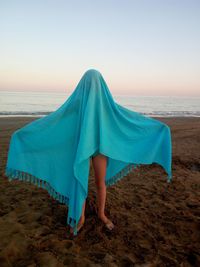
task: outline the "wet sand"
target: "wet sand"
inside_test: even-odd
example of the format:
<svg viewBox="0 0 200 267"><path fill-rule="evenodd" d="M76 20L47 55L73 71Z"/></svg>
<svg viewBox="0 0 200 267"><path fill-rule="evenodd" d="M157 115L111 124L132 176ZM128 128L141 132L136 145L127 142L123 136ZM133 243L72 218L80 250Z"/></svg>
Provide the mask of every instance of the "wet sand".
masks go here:
<svg viewBox="0 0 200 267"><path fill-rule="evenodd" d="M200 118L155 118L168 124L171 128L173 152L173 162L172 167L173 179L171 184L166 183L166 175L163 169L157 164L147 165L142 165L138 171L129 174L115 184L107 188L106 215L110 217L115 225L114 232L109 232L97 218L96 209L96 190L94 180L94 171L91 163L89 182L89 193L86 205L86 219L84 229L73 239L69 234L69 228L66 224L67 216L67 207L52 199L44 189L17 180L10 182L4 174L10 137L15 130L36 119L36 117L9 117L0 119L0 266L30 267L85 266L91 267L106 266L114 267L118 266L165 267L179 266L181 267L200 266Z"/></svg>

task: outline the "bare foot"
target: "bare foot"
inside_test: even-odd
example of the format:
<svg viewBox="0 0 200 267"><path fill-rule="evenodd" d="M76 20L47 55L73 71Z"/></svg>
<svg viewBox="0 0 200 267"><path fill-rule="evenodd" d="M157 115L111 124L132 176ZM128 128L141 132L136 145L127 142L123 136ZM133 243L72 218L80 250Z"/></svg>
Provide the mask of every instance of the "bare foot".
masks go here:
<svg viewBox="0 0 200 267"><path fill-rule="evenodd" d="M112 230L114 227L114 225L111 220L107 218L108 217L104 215L100 215L99 217L98 215L99 219L101 219L103 221L107 229Z"/></svg>

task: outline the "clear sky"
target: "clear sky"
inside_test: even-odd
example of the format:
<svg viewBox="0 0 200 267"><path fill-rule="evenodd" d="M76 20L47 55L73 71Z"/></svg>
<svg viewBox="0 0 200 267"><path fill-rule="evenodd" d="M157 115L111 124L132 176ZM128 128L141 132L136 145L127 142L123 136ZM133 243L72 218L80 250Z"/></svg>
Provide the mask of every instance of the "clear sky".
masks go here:
<svg viewBox="0 0 200 267"><path fill-rule="evenodd" d="M112 93L139 95L159 95L200 96L200 0L80 0L0 0L0 90L54 91L69 92L74 89L84 72L91 68L98 69L102 74Z"/></svg>

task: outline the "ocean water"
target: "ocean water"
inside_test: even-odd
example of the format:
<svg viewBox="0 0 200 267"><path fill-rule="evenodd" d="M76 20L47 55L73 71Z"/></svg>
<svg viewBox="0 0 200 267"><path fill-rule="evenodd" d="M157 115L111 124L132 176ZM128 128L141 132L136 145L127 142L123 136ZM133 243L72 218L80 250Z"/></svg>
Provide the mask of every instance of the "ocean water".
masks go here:
<svg viewBox="0 0 200 267"><path fill-rule="evenodd" d="M129 109L140 113L144 115L156 117L171 117L175 116L177 117L181 116L188 117L188 116L195 117L200 117L200 97L184 97L162 96L145 96L121 95L112 93L114 100L119 104ZM54 111L60 107L67 99L72 93L68 93L58 92L57 93L51 92L34 92L12 91L0 91L0 117L11 116L44 116Z"/></svg>

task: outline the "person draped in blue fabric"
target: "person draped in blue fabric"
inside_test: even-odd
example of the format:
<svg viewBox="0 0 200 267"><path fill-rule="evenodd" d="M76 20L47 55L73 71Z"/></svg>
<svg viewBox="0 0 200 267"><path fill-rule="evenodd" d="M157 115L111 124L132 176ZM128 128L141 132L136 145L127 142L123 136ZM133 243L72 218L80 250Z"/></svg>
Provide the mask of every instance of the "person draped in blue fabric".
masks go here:
<svg viewBox="0 0 200 267"><path fill-rule="evenodd" d="M32 183L47 190L52 197L68 207L67 223L70 227L70 231L76 236L84 224L85 218L85 205L88 194L88 183L90 163L90 158L92 160L95 172L95 181L97 186L98 202L98 217L105 224L108 229L112 230L114 225L111 219L107 217L104 211L106 198L106 188L112 185L142 164L149 164L156 163L163 167L167 175L167 182L171 182L172 176L171 164L172 158L171 133L170 127L166 124L158 120L143 115L139 113L124 107L115 102L109 89L101 73L94 69L86 71L80 80L75 89L66 101L55 111L44 117L35 120L27 124L13 133L11 137L5 173L9 178L9 182L13 179L18 179Z"/></svg>

